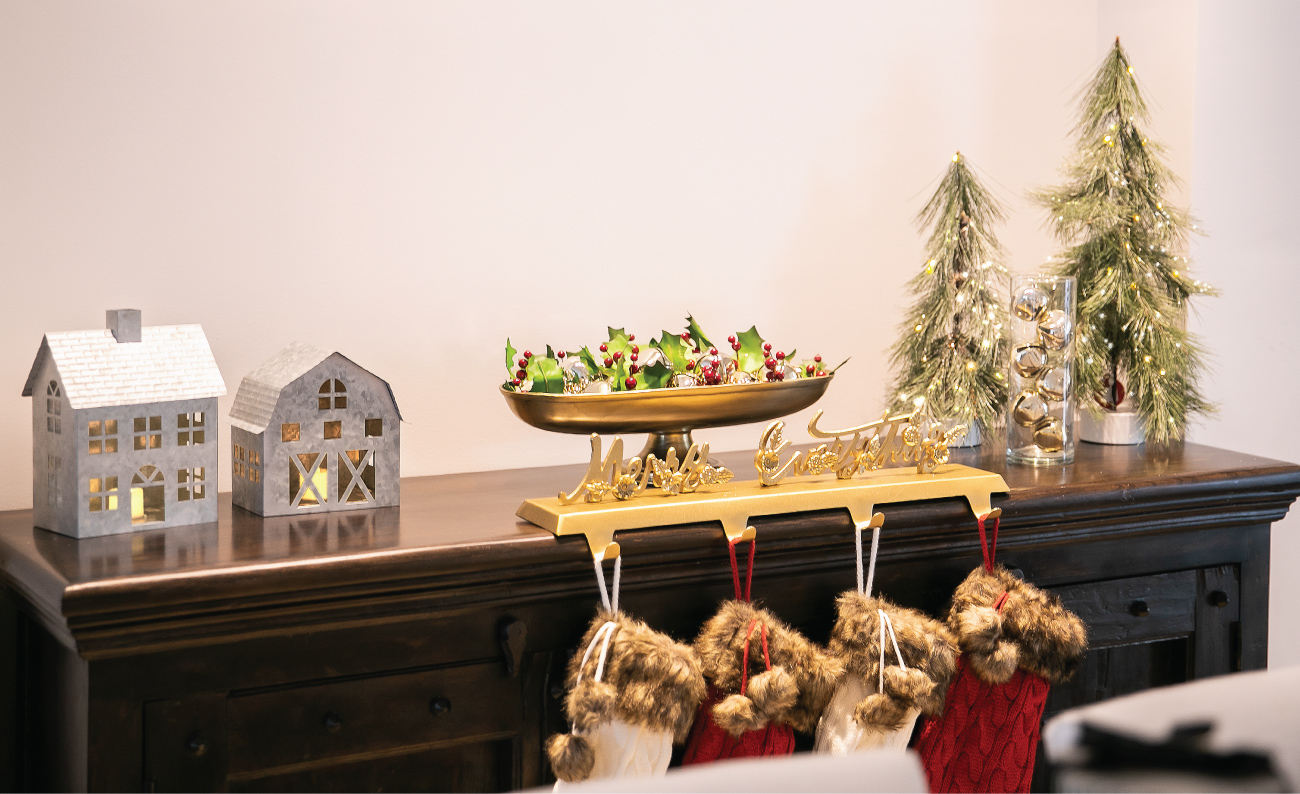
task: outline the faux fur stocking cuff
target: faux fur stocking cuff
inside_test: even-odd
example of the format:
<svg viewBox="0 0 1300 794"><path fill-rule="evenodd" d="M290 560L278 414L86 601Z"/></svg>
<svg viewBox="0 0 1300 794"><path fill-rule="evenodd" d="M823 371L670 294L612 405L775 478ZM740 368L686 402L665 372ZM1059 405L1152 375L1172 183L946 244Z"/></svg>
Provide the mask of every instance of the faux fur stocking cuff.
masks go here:
<svg viewBox="0 0 1300 794"><path fill-rule="evenodd" d="M1062 606L1057 596L1018 579L1001 565L991 572L977 567L956 590L947 621L976 674L987 683L998 684L1008 681L1017 668L1023 668L1053 684L1068 680L1078 667L1087 648L1086 630L1081 620ZM995 607L1004 594L1005 598L1000 611Z"/></svg>

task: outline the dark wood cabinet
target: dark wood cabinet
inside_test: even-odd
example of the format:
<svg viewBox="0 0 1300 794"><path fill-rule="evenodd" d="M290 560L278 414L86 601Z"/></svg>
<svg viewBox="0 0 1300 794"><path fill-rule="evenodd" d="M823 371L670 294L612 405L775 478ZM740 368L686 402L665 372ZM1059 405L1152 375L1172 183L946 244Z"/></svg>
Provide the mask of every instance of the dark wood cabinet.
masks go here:
<svg viewBox="0 0 1300 794"><path fill-rule="evenodd" d="M0 697L0 787L15 789L172 790L500 790L542 784L550 778L541 747L548 734L565 728L560 710L562 671L598 600L585 540L558 539L513 517L519 501L572 486L583 469L575 466L405 479L400 507L363 512L263 519L232 508L223 494L219 523L78 541L33 528L29 511L0 514L0 686L13 697ZM1081 445L1075 465L1054 469L1006 468L998 449L959 451L955 460L1004 473L1012 491L993 502L1004 509L998 559L1058 595L1089 624L1092 646L1080 675L1051 693L1048 714L1070 706L1193 678L1267 665L1269 529L1300 491L1300 467L1195 445L1157 449ZM845 511L755 518L758 535L754 596L818 641L827 639L836 594L854 585L853 530ZM701 524L623 534L623 608L686 641L732 589L721 528ZM898 601L942 615L953 587L981 560L974 522L965 503L955 499L887 506L877 588ZM749 455L723 455L744 477Z"/></svg>

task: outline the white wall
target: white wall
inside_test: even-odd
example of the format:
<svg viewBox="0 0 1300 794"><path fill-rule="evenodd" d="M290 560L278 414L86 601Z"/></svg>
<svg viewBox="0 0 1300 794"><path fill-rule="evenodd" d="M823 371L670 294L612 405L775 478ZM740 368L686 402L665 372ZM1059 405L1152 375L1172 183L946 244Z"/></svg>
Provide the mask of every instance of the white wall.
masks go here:
<svg viewBox="0 0 1300 794"><path fill-rule="evenodd" d="M1005 200L1011 219L1001 233L1015 271L1032 271L1057 248L1024 191L1056 180L1075 114L1074 97L1116 35L1122 35L1155 107L1154 131L1181 175L1228 179L1239 150L1226 157L1191 143L1204 140L1199 76L1210 58L1257 58L1249 37L1283 35L1223 5L1180 2L695 3L503 2L0 2L0 259L8 301L0 322L0 449L0 510L30 504L28 404L18 395L43 331L98 327L106 307L141 307L147 324L202 322L228 381L224 413L243 374L294 338L334 347L392 382L405 415L403 469L408 476L583 460L587 441L533 430L513 418L498 395L504 338L535 348L597 340L608 323L648 336L692 313L720 335L755 324L779 346L853 358L820 405L837 424L879 414L887 371L885 354L906 299L901 285L921 264L921 240L911 221L957 148L980 168ZM1266 433L1223 433L1218 444L1287 457L1290 445L1263 446ZM752 447L756 427L702 433L719 449ZM1206 308L1226 324L1214 327L1211 345L1223 352L1234 325L1227 298ZM1198 13L1231 16L1243 40L1198 26ZM1214 392L1225 400L1225 420L1260 403L1243 392ZM1233 349L1228 356L1263 372L1267 356ZM1211 260L1206 275L1221 281L1225 268ZM1278 74L1262 74L1269 86L1290 87ZM223 450L222 489L228 488L228 450ZM1201 214L1217 232L1209 198Z"/></svg>
<svg viewBox="0 0 1300 794"><path fill-rule="evenodd" d="M1194 433L1197 441L1286 460L1300 460L1300 425L1291 420L1300 383L1295 365L1300 326L1295 297L1300 294L1300 257L1297 253L1297 214L1292 206L1300 177L1296 151L1300 141L1300 95L1294 82L1300 77L1300 53L1294 42L1300 31L1300 4L1284 0L1245 3L1202 0L1197 45L1195 131L1191 177L1193 205L1210 235L1195 242L1193 258L1203 276L1223 289L1222 297L1206 303L1191 325L1209 340L1215 352L1215 375L1207 382L1207 393L1222 406L1219 414ZM1271 592L1270 664L1300 663L1300 579L1300 514L1294 511L1273 529Z"/></svg>

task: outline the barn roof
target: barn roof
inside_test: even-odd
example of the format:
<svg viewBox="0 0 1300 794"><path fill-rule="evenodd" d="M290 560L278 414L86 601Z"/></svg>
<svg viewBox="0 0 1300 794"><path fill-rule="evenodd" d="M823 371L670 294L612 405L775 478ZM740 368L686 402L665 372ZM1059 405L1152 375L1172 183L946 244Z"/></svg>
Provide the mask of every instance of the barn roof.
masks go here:
<svg viewBox="0 0 1300 794"><path fill-rule="evenodd" d="M263 433L271 420L282 390L297 380L329 357L336 355L359 369L369 372L341 354L303 342L294 342L245 376L240 385L229 415L231 425L256 434ZM390 385L380 378L386 389L401 420L401 415Z"/></svg>
<svg viewBox="0 0 1300 794"><path fill-rule="evenodd" d="M22 393L26 397L38 391L36 381L47 359L52 359L62 380L62 388L73 409L143 404L180 400L216 397L226 395L226 388L201 326L195 325L141 327L140 342L118 342L112 331L106 329L45 334Z"/></svg>

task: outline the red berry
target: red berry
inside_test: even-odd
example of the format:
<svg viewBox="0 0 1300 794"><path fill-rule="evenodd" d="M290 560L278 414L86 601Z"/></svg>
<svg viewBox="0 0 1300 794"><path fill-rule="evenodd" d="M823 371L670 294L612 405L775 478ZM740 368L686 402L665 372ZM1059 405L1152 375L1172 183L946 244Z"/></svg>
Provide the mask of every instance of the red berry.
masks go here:
<svg viewBox="0 0 1300 794"><path fill-rule="evenodd" d="M776 361L770 358L765 360L764 365L769 370L774 370L776 365Z"/></svg>
<svg viewBox="0 0 1300 794"><path fill-rule="evenodd" d="M630 373L636 374L640 369L639 365L632 363L629 368Z"/></svg>
<svg viewBox="0 0 1300 794"><path fill-rule="evenodd" d="M625 381L625 386L629 389L634 389L636 386L636 379L632 377L628 377Z"/></svg>
<svg viewBox="0 0 1300 794"><path fill-rule="evenodd" d="M609 357L604 357L603 363L605 367L609 367L613 365L613 359Z"/></svg>
<svg viewBox="0 0 1300 794"><path fill-rule="evenodd" d="M531 359L532 355L531 351L529 351L525 350L523 354L524 358L529 359Z"/></svg>
<svg viewBox="0 0 1300 794"><path fill-rule="evenodd" d="M783 381L784 379L784 372L775 372L776 379L779 381Z"/></svg>
<svg viewBox="0 0 1300 794"><path fill-rule="evenodd" d="M528 359L524 358L520 358L517 363L519 368L526 368Z"/></svg>
<svg viewBox="0 0 1300 794"><path fill-rule="evenodd" d="M818 371L817 374L818 377L824 377L826 376L826 372L824 371Z"/></svg>
<svg viewBox="0 0 1300 794"><path fill-rule="evenodd" d="M517 387L521 385L522 381L517 378L513 378L511 382L513 386Z"/></svg>
<svg viewBox="0 0 1300 794"><path fill-rule="evenodd" d="M732 343L733 345L736 344L737 340L735 336L736 335L731 335L727 337L728 342Z"/></svg>
<svg viewBox="0 0 1300 794"><path fill-rule="evenodd" d="M686 341L690 340L691 336L689 332L684 332L681 334L681 338Z"/></svg>
<svg viewBox="0 0 1300 794"><path fill-rule="evenodd" d="M822 358L819 354L814 356L814 361L818 363L822 362Z"/></svg>
<svg viewBox="0 0 1300 794"><path fill-rule="evenodd" d="M630 360L634 362L638 360L638 354L634 352L629 356Z"/></svg>
<svg viewBox="0 0 1300 794"><path fill-rule="evenodd" d="M561 350L556 352L556 354L559 359L564 359L567 355L565 351Z"/></svg>
<svg viewBox="0 0 1300 794"><path fill-rule="evenodd" d="M685 368L689 371L694 370L696 365L694 361L688 361Z"/></svg>
<svg viewBox="0 0 1300 794"><path fill-rule="evenodd" d="M634 354L639 354L639 346L633 345L630 351Z"/></svg>
<svg viewBox="0 0 1300 794"><path fill-rule="evenodd" d="M633 334L629 334L628 336L628 340L630 341L634 341L635 339L635 335Z"/></svg>
<svg viewBox="0 0 1300 794"><path fill-rule="evenodd" d="M602 343L599 347L600 352L607 352L608 350L607 344Z"/></svg>
<svg viewBox="0 0 1300 794"><path fill-rule="evenodd" d="M733 343L732 346L733 351L737 351L737 352L741 349L741 345L738 343Z"/></svg>
<svg viewBox="0 0 1300 794"><path fill-rule="evenodd" d="M694 355L695 354L699 354L701 351L699 347L695 347L693 350Z"/></svg>
<svg viewBox="0 0 1300 794"><path fill-rule="evenodd" d="M815 372L815 366L810 364L806 368L806 372L809 377L813 376Z"/></svg>
<svg viewBox="0 0 1300 794"><path fill-rule="evenodd" d="M718 354L718 350L715 348L710 347L709 354L715 356Z"/></svg>
<svg viewBox="0 0 1300 794"><path fill-rule="evenodd" d="M521 368L521 369L516 372L516 377L522 381L526 379L527 375L525 370Z"/></svg>
<svg viewBox="0 0 1300 794"><path fill-rule="evenodd" d="M763 348L764 352L771 352L773 346L769 343L764 343Z"/></svg>
<svg viewBox="0 0 1300 794"><path fill-rule="evenodd" d="M621 351L617 351L613 353L613 359L616 361L621 359L623 355Z"/></svg>
<svg viewBox="0 0 1300 794"><path fill-rule="evenodd" d="M785 356L784 352L780 351L779 351L775 353L775 358L778 360L784 360Z"/></svg>

